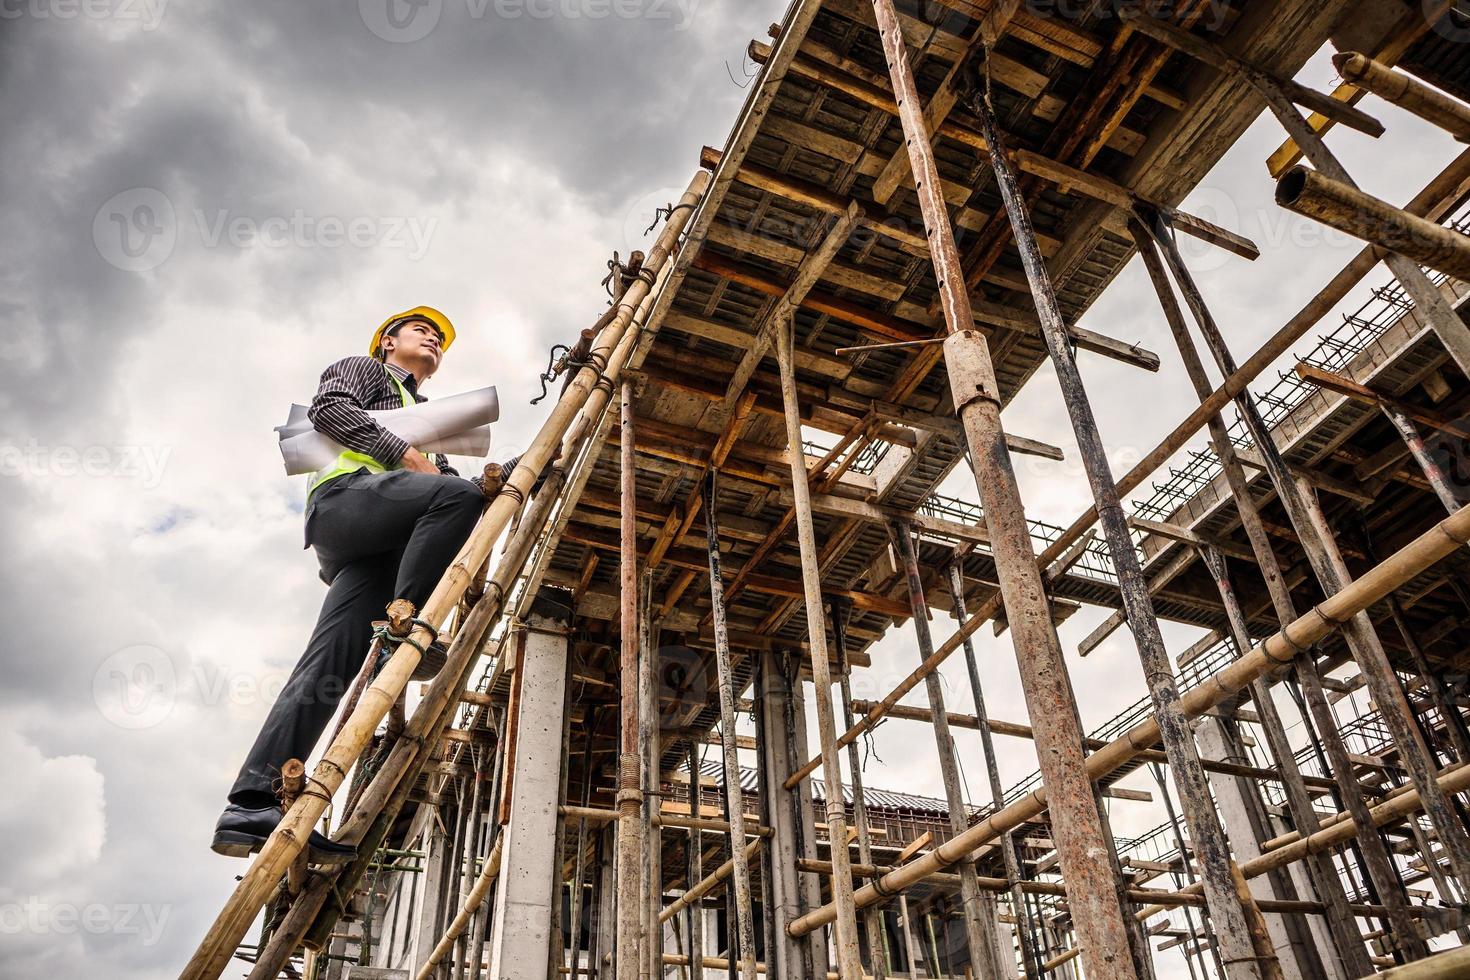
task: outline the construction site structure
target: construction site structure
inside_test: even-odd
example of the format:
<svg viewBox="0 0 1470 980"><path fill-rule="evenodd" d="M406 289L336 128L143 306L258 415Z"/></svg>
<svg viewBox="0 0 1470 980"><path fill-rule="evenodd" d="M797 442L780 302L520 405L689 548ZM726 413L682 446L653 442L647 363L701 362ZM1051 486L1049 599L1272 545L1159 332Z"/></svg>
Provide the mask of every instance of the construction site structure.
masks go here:
<svg viewBox="0 0 1470 980"><path fill-rule="evenodd" d="M706 148L685 195L669 204L650 250L612 265L610 305L555 364L563 386L538 435L423 609L388 609L403 644L359 687L320 763L287 779L287 814L208 931L182 976L350 978L874 978L1336 980L1470 976L1470 651L1470 422L1470 149L1448 159L1430 183L1383 200L1361 191L1332 150L1334 128L1377 139L1372 153L1406 153L1379 118L1386 101L1463 141L1470 135L1470 11L1454 0L1181 0L1171 3L1020 4L1019 0L797 0L748 55L762 67L724 148ZM1204 248L1271 263L1249 239L1180 205L1264 110L1286 139L1266 164L1279 206L1363 241L1325 285L1280 267L1282 294L1315 292L1286 324L1218 320L1220 275L1202 287L1190 266ZM1002 427L1003 411L1044 364L1055 378L1093 504L1064 527L1026 516L1012 457L1059 461L1063 451ZM1082 374L1100 358L1137 374L1134 399L1181 365L1199 403L1126 473L1113 473ZM1088 308L1136 253L1177 350L1155 352L1082 326ZM1100 728L1084 730L1067 660L1133 647L1146 682L1136 704ZM931 732L945 795L933 800L864 785L862 741ZM852 696L875 640L912 629L913 672L875 701ZM1025 705L988 705L973 636L988 625L1015 653ZM360 850L348 867L307 867L302 844L317 825ZM1166 823L1132 840L1111 831L1110 811L1144 801L1163 807ZM1037 773L1004 786L994 744L1032 741ZM1064 649L1056 626L1086 605L1110 611L1078 649ZM435 628L449 640L448 664L430 684L408 682ZM1344 81L1329 92L1293 80L1329 44ZM955 468L973 474L977 503L937 492ZM1161 619L1205 632L1189 649L1167 649ZM991 803L969 806L961 771L984 772ZM960 758L953 730L978 731L983 758ZM1146 765L1152 789L1117 785Z"/></svg>

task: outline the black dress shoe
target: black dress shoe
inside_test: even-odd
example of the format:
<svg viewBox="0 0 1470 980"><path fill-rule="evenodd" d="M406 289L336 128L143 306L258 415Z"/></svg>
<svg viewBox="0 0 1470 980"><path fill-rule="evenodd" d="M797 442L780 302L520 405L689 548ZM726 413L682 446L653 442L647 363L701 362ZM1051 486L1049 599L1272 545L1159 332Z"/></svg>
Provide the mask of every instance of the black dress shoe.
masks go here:
<svg viewBox="0 0 1470 980"><path fill-rule="evenodd" d="M229 804L218 821L212 844L213 852L230 857L246 857L258 851L283 818L282 809L278 806L250 808L235 804ZM349 862L356 857L357 850L354 846L333 841L314 830L310 833L308 862L319 865L337 865Z"/></svg>

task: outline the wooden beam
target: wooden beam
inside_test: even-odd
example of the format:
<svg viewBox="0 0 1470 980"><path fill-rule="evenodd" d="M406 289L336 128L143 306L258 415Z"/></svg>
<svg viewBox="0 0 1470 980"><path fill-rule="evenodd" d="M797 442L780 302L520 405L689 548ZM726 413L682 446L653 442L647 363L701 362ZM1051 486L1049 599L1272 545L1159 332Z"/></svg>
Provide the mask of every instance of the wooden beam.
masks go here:
<svg viewBox="0 0 1470 980"><path fill-rule="evenodd" d="M1264 77L1274 82L1288 98L1297 104L1374 138L1382 136L1385 130L1381 122L1354 106L1273 73L1225 51L1215 44L1171 23L1133 10L1121 12L1125 22L1137 31L1175 50L1225 73L1252 80L1256 77Z"/></svg>
<svg viewBox="0 0 1470 980"><path fill-rule="evenodd" d="M1382 394L1349 378L1300 361L1295 368L1296 374L1305 381L1353 400L1377 407L1386 406L1394 409L1429 428L1462 439L1470 439L1470 427L1433 410L1418 407L1389 395Z"/></svg>
<svg viewBox="0 0 1470 980"><path fill-rule="evenodd" d="M1259 249L1247 239L1205 220L1178 210L1162 202L1152 201L1109 179L1067 165L1030 151L1018 150L1012 154L1018 169L1054 183L1064 191L1078 193L1129 210L1136 203L1144 203L1167 214L1181 231L1252 260L1259 257ZM802 53L794 59L790 69L791 73L834 89L864 104L896 116L897 106L886 82L873 82ZM937 125L933 135L955 140L988 160L989 152L981 133L951 119ZM751 49L751 58L758 61L769 49L758 43Z"/></svg>
<svg viewBox="0 0 1470 980"><path fill-rule="evenodd" d="M723 406L728 412L770 347L775 329L784 329L813 288L829 267L863 216L863 209L853 201L827 232L820 244L803 258L792 281L784 293L765 315L756 330L754 340L735 369L726 390Z"/></svg>

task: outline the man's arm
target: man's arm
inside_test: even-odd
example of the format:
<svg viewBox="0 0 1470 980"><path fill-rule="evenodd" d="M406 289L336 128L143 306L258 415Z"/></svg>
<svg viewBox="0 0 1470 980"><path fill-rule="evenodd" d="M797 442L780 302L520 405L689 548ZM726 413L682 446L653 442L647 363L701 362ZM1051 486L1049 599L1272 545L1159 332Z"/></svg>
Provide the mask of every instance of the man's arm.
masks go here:
<svg viewBox="0 0 1470 980"><path fill-rule="evenodd" d="M387 468L397 465L410 447L406 441L390 432L370 416L362 406L368 402L376 384L384 377L382 364L371 357L353 356L339 361L329 366L322 374L318 391L308 411L308 417L315 429L349 449L371 456Z"/></svg>

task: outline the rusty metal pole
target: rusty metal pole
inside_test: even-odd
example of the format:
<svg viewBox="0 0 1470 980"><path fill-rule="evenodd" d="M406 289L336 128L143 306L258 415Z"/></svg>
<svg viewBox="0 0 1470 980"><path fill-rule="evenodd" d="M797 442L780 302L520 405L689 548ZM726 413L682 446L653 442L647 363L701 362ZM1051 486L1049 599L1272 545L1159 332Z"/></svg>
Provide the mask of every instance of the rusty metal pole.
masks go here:
<svg viewBox="0 0 1470 980"><path fill-rule="evenodd" d="M1470 882L1470 839L1435 782L1428 748L1413 721L1407 700L1368 615L1364 610L1342 625L1346 640L1418 791L1426 799L1426 809L1439 832L1457 878ZM1266 470L1324 593L1329 596L1342 592L1352 581L1311 488L1302 486L1288 468L1250 391L1242 390L1235 399L1241 418L1265 464ZM1169 234L1156 234L1162 253L1221 372L1234 372L1237 363Z"/></svg>
<svg viewBox="0 0 1470 980"><path fill-rule="evenodd" d="M642 935L644 944L640 974L654 980L662 975L663 931L658 925L662 906L662 829L656 818L661 804L660 785L660 722L657 687L658 629L652 618L652 571L646 567L640 573L638 593L639 692L639 747L643 800L640 810L641 832L644 845L642 856Z"/></svg>
<svg viewBox="0 0 1470 980"><path fill-rule="evenodd" d="M1217 413L1208 423L1209 438L1223 469L1244 530L1281 623L1295 620L1295 610L1236 451L1223 422ZM1367 976L1373 969L1355 920L1348 907L1347 895L1329 855L1320 855L1309 863L1308 872L1313 885L1327 909L1327 923L1346 975ZM1138 218L1130 220L1130 229L1196 394L1203 400L1211 392L1211 385L1161 261L1148 225ZM1259 678L1250 689L1272 754L1280 771L1293 824L1311 834L1318 829L1317 817L1267 682ZM1222 560L1209 548L1201 553L1217 585L1237 650L1246 651L1252 644ZM1311 658L1302 658L1299 672L1311 674L1317 689L1322 688Z"/></svg>
<svg viewBox="0 0 1470 980"><path fill-rule="evenodd" d="M731 660L719 545L719 531L716 507L717 481L716 472L712 469L707 475L704 495L712 618L718 678L718 695L721 724L721 738L730 828L731 850L734 862L734 877L736 928L732 933L738 937L738 959L742 980L756 980L756 949L751 899L752 891L750 870L745 853L746 834L737 745L734 680Z"/></svg>
<svg viewBox="0 0 1470 980"><path fill-rule="evenodd" d="M702 903L694 902L687 905L691 979L703 980L704 972L702 963L705 950ZM688 749L688 764L690 776L690 815L697 820L702 816L701 751L698 739L690 738ZM687 865L687 885L691 887L703 879L703 844L702 831L696 826L690 826L689 831Z"/></svg>
<svg viewBox="0 0 1470 980"><path fill-rule="evenodd" d="M1007 149L999 140L993 112L983 93L970 100L991 154L990 160L1029 282L1041 327L1067 408L1117 578L1121 598L1144 671L1185 820L1198 853L1201 877L1217 942L1230 980L1250 980L1264 976L1257 958L1246 913L1235 888L1230 849L1213 804L1190 726L1181 707L1179 692L1127 522L1061 314Z"/></svg>
<svg viewBox="0 0 1470 980"><path fill-rule="evenodd" d="M1345 806L1359 829L1358 840L1365 870L1396 923L1394 930L1412 944L1418 933L1402 929L1408 919L1407 900L1386 845L1372 826L1366 802L1352 775L1353 767L1336 726L1314 656L1296 658L1295 667L1309 715L1317 727ZM1217 417L1218 432L1212 429L1217 449L1234 466L1226 469L1242 524L1266 583L1279 621L1286 624L1296 618L1296 610L1268 537L1233 448ZM1211 327L1200 327L1209 344L1214 322L1200 292L1160 217L1156 215L1147 230L1152 244L1146 249L1139 247L1147 265L1158 256L1151 245L1156 244L1197 322L1208 322ZM1193 343L1177 314L1174 298L1166 280L1159 284L1161 299L1189 371L1198 387L1205 373ZM1285 470L1273 441L1256 438L1256 450ZM1339 952L1354 972L1362 970L1356 951L1362 947L1360 938ZM1323 869L1323 888L1330 890L1338 878L1330 863ZM1314 831L1315 815L1299 822ZM1329 891L1319 889L1319 895L1330 904ZM1236 400L1250 400L1249 391L1243 390ZM1356 925L1351 925L1351 935L1358 936ZM1309 805L1304 814L1315 814ZM1257 699L1258 706L1269 694Z"/></svg>
<svg viewBox="0 0 1470 980"><path fill-rule="evenodd" d="M1075 700L1046 597L1000 419L999 391L985 338L977 329L930 139L893 0L872 0L898 107L948 332L943 351L956 409L963 426L992 542L1003 599L1016 650L1030 716L1050 720L1037 734L1038 756L1051 805L1050 818L1067 885L1068 899L1088 976L1095 979L1151 976L1149 950L1135 940L1122 894L1123 884L1112 842L1105 830L1096 789L1086 776L1082 729L1076 715Z"/></svg>
<svg viewBox="0 0 1470 980"><path fill-rule="evenodd" d="M640 813L643 798L639 746L639 683L638 572L634 398L632 381L620 385L621 434L620 453L621 478L620 553L620 709L620 738L617 841L617 904L616 980L638 980L641 965L642 857L644 846Z"/></svg>
<svg viewBox="0 0 1470 980"><path fill-rule="evenodd" d="M1431 453L1422 435L1413 421L1400 409L1387 405L1380 405L1381 409L1399 433L1437 498L1449 513L1454 513L1462 504L1449 482L1441 466Z"/></svg>
<svg viewBox="0 0 1470 980"><path fill-rule="evenodd" d="M994 899L988 893L982 897L973 860L964 860L958 866L964 926L972 964L978 977L994 980L1013 980L1014 962L1005 968L1000 962ZM945 792L951 833L957 835L969 827L969 810L964 801L953 738L947 720L941 679L937 672L926 677L926 692L933 717L932 724ZM916 552L909 527L902 522L890 521L887 530L905 576L911 612L921 662L933 654L933 644L928 618L929 614Z"/></svg>
<svg viewBox="0 0 1470 980"><path fill-rule="evenodd" d="M821 590L819 560L803 444L794 357L794 317L776 325L776 340L798 539L819 738L827 787L826 811L833 868L831 887L837 911L835 926L836 967L840 980L862 980L862 967L858 949L856 916L844 804L841 791L842 777L831 700L831 680Z"/></svg>
<svg viewBox="0 0 1470 980"><path fill-rule="evenodd" d="M829 615L838 667L839 686L844 725L850 729L853 724L853 704L846 644L847 599L834 597L830 601ZM846 746L853 797L854 825L856 830L860 864L874 865L859 749L854 742ZM864 928L870 973L875 980L885 980L887 973L884 939L883 914L879 906L869 906L864 912Z"/></svg>
<svg viewBox="0 0 1470 980"><path fill-rule="evenodd" d="M1022 871L1012 831L1002 835L1000 844L1006 873L1025 980L1039 980L1041 963L1031 932L1029 908L1020 886ZM974 649L969 637L962 643L972 693L975 712L993 804L998 807L1004 799L1004 788L1002 784ZM957 622L963 624L967 617L961 568L957 557L948 565L948 578L952 601L952 613Z"/></svg>

